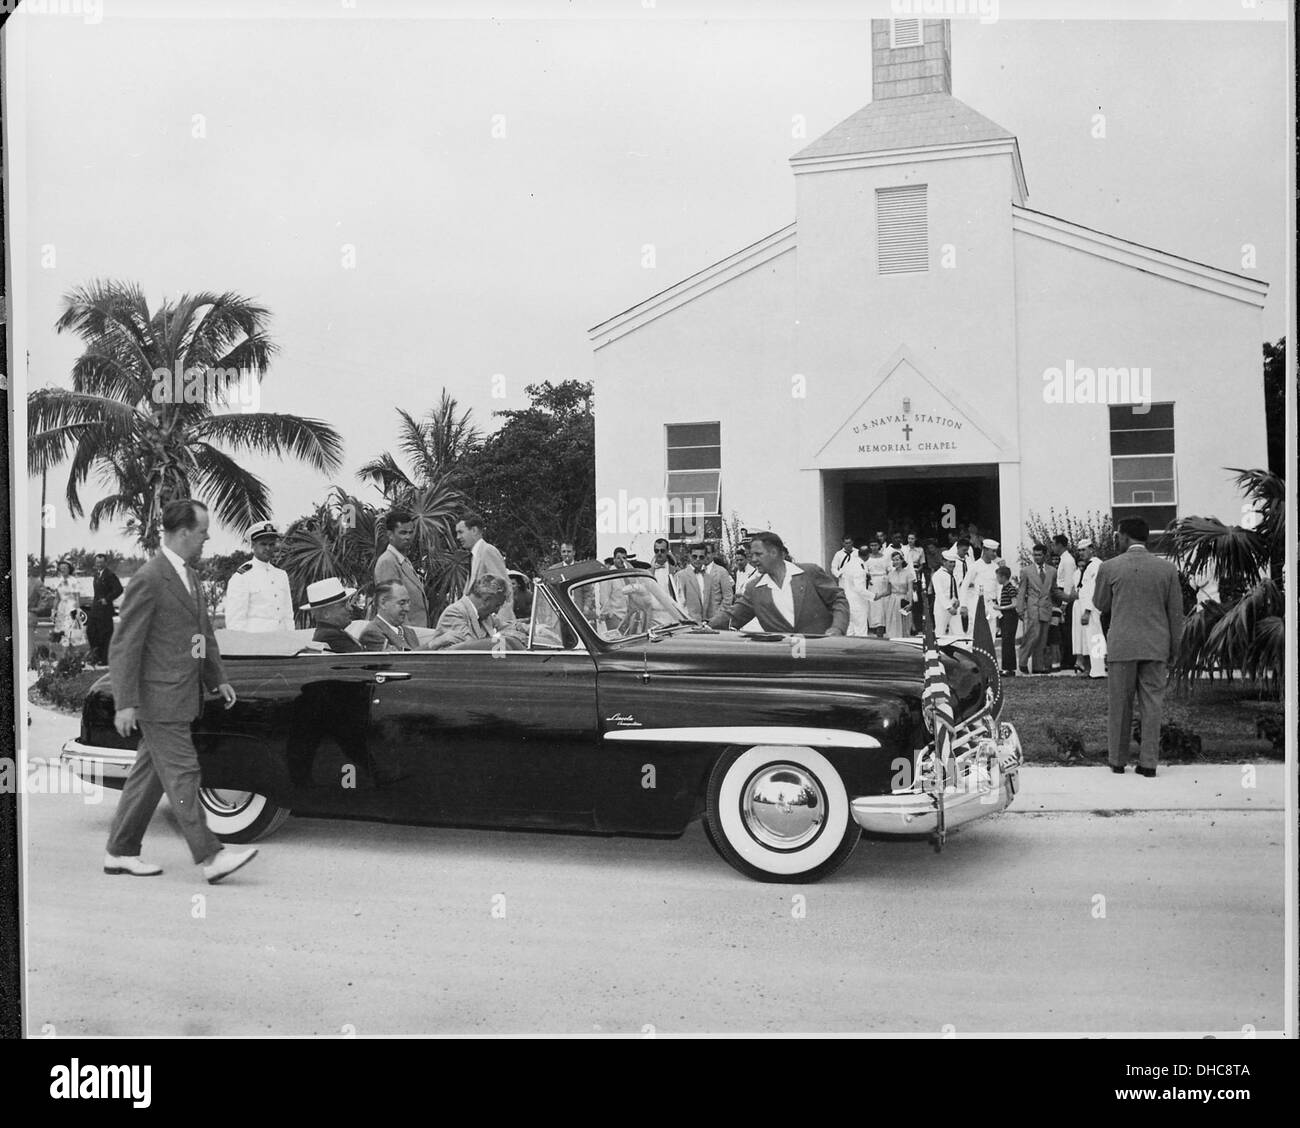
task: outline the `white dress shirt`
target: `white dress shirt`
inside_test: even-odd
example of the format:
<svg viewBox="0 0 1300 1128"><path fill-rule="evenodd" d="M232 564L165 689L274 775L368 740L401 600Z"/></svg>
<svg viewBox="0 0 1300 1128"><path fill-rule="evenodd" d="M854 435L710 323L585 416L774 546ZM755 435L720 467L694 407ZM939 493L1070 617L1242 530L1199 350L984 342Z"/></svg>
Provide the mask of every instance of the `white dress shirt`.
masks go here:
<svg viewBox="0 0 1300 1128"><path fill-rule="evenodd" d="M793 594L791 583L792 576L804 573L794 562L786 561L785 566L785 576L782 584L778 585L769 574L765 574L757 582L755 586L768 586L771 590L773 603L777 611L794 627L795 621Z"/></svg>
<svg viewBox="0 0 1300 1128"><path fill-rule="evenodd" d="M1061 553L1057 573L1057 582L1067 598L1075 594L1079 580L1079 570L1076 562L1072 554L1067 550Z"/></svg>
<svg viewBox="0 0 1300 1128"><path fill-rule="evenodd" d="M163 554L178 574L186 590L191 596L195 594L188 575L188 566L182 558L164 544L160 546Z"/></svg>

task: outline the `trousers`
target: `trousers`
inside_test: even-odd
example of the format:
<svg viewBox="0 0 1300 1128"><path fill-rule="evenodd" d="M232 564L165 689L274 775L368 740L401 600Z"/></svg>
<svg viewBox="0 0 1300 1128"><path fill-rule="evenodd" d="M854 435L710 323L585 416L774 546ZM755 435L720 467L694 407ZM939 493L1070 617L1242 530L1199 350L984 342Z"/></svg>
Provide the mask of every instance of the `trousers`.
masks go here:
<svg viewBox="0 0 1300 1128"><path fill-rule="evenodd" d="M1025 627L1020 649L1020 665L1031 672L1038 673L1048 672L1046 661L1046 649L1050 620L1040 620L1035 613L1025 618Z"/></svg>
<svg viewBox="0 0 1300 1128"><path fill-rule="evenodd" d="M163 794L167 795L195 863L202 863L217 853L223 845L209 828L198 800L200 769L189 722L140 721L141 739L136 759L126 779L110 831L107 849L108 854L119 857L139 857L144 834Z"/></svg>
<svg viewBox="0 0 1300 1128"><path fill-rule="evenodd" d="M1000 627L1002 632L1001 643L1001 668L1003 673L1016 673L1016 634L1019 622L1018 612L1013 609L1001 611Z"/></svg>
<svg viewBox="0 0 1300 1128"><path fill-rule="evenodd" d="M1125 766L1130 756L1134 692L1139 700L1141 719L1141 734L1139 762L1143 768L1157 768L1164 693L1167 679L1167 665L1164 661L1146 660L1117 661L1111 658L1108 671L1109 719L1109 761L1112 766Z"/></svg>

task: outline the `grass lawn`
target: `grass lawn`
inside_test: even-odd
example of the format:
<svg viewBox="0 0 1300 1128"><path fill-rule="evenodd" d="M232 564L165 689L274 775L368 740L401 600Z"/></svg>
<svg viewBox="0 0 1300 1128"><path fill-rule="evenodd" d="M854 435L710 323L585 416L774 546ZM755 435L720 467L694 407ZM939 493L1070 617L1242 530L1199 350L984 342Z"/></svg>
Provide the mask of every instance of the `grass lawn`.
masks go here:
<svg viewBox="0 0 1300 1128"><path fill-rule="evenodd" d="M1103 762L1107 754L1107 682L1103 679L1024 675L1005 680L1003 718L1016 724L1028 763L1061 763L1060 737L1075 737L1083 743L1085 763ZM1274 753L1270 741L1256 734L1256 721L1263 716L1283 717L1283 703L1259 699L1253 691L1217 683L1201 683L1189 694L1166 693L1164 718L1202 738L1201 760L1207 762L1231 762L1282 759L1281 753Z"/></svg>
<svg viewBox="0 0 1300 1128"><path fill-rule="evenodd" d="M31 703L66 713L79 716L81 712L82 702L91 685L106 673L107 669L87 669L75 675L57 679L52 694L42 694L34 685L28 688L28 699Z"/></svg>

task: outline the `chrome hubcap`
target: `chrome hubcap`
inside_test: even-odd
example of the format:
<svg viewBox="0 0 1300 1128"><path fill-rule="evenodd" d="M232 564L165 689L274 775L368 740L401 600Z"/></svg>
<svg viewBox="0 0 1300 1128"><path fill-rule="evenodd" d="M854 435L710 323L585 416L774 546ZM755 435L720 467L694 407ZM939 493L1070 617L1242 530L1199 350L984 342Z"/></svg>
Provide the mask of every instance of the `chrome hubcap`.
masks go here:
<svg viewBox="0 0 1300 1128"><path fill-rule="evenodd" d="M771 848L787 850L800 847L817 835L826 816L826 798L816 778L802 768L785 763L766 766L747 781L742 797L742 812L747 829L758 842Z"/></svg>
<svg viewBox="0 0 1300 1128"><path fill-rule="evenodd" d="M224 789L202 789L201 794L207 806L218 813L227 814L235 813L247 807L253 796L253 792Z"/></svg>

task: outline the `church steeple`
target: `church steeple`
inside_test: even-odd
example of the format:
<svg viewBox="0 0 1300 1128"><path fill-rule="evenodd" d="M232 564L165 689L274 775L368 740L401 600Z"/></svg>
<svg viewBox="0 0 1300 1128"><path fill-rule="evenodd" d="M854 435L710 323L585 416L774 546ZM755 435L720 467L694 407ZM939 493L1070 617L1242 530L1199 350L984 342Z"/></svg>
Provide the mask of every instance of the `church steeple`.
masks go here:
<svg viewBox="0 0 1300 1128"><path fill-rule="evenodd" d="M950 21L945 19L918 19L872 19L871 24L872 48L872 101L928 94L951 94Z"/></svg>

